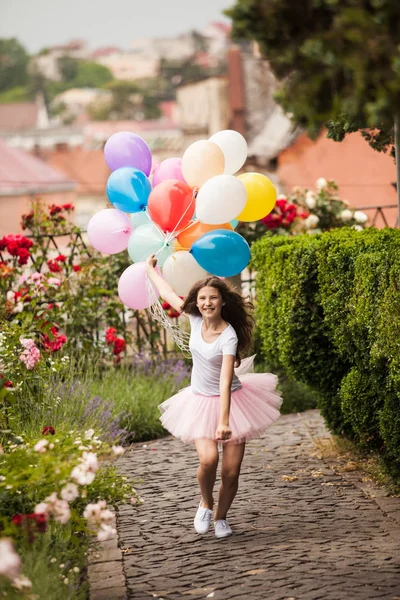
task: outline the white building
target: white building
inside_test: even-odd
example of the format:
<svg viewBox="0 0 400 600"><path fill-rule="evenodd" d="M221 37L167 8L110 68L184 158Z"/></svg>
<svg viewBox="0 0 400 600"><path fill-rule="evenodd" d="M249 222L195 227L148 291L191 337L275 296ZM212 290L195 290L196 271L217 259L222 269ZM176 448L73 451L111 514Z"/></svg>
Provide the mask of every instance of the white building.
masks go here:
<svg viewBox="0 0 400 600"><path fill-rule="evenodd" d="M118 51L106 55L92 57L96 62L108 68L116 79L123 80L132 80L148 78L153 78L157 76L159 71L160 58L156 55L146 55L134 52L124 52Z"/></svg>

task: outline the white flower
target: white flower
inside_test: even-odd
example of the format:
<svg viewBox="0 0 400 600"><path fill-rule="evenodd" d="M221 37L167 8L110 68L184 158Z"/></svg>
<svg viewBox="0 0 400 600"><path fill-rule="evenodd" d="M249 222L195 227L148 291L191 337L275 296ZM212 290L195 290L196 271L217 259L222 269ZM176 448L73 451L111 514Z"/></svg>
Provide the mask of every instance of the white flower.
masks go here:
<svg viewBox="0 0 400 600"><path fill-rule="evenodd" d="M34 509L34 513L39 514L47 514L48 512L48 504L44 502L37 504Z"/></svg>
<svg viewBox="0 0 400 600"><path fill-rule="evenodd" d="M314 192L313 192L310 190L308 190L306 194L306 198L305 201L308 207L311 209L315 208L316 204L316 200Z"/></svg>
<svg viewBox="0 0 400 600"><path fill-rule="evenodd" d="M1 558L0 565L0 575L3 575L11 579L14 579L20 575L21 569L21 560L20 556L16 552L14 546L13 540L10 538L4 538L0 540L0 554Z"/></svg>
<svg viewBox="0 0 400 600"><path fill-rule="evenodd" d="M352 228L357 231L362 231L363 229L364 228L360 225L354 225Z"/></svg>
<svg viewBox="0 0 400 600"><path fill-rule="evenodd" d="M77 487L76 484L72 483L68 483L60 492L61 498L68 502L72 502L73 501L79 496L79 492Z"/></svg>
<svg viewBox="0 0 400 600"><path fill-rule="evenodd" d="M87 452L83 452L82 458L82 462L84 467L87 471L95 473L98 469L98 463L97 456L95 453Z"/></svg>
<svg viewBox="0 0 400 600"><path fill-rule="evenodd" d="M320 178L318 178L315 185L318 190L321 190L327 187L328 183L326 179L322 177Z"/></svg>
<svg viewBox="0 0 400 600"><path fill-rule="evenodd" d="M44 439L42 439L38 441L34 447L33 450L38 452L40 453L44 453L46 450L46 446L47 446L49 442L46 440Z"/></svg>
<svg viewBox="0 0 400 600"><path fill-rule="evenodd" d="M125 449L121 446L112 446L112 449L115 455L118 456L123 455L125 453Z"/></svg>
<svg viewBox="0 0 400 600"><path fill-rule="evenodd" d="M88 440L92 438L95 432L94 433L94 429L90 429L85 432L85 439Z"/></svg>
<svg viewBox="0 0 400 600"><path fill-rule="evenodd" d="M56 521L65 524L69 521L71 515L68 503L66 500L59 499L56 492L53 492L51 495L45 498L45 502L40 504L36 506L34 512L36 513L40 512L45 513Z"/></svg>
<svg viewBox="0 0 400 600"><path fill-rule="evenodd" d="M114 521L114 515L112 511L108 509L104 509L106 510L102 510L101 515L100 515L102 523L109 525L110 524Z"/></svg>
<svg viewBox="0 0 400 600"><path fill-rule="evenodd" d="M12 302L14 302L15 295L13 291L9 290L11 291L8 291L6 297L7 297L7 301Z"/></svg>
<svg viewBox="0 0 400 600"><path fill-rule="evenodd" d="M80 571L79 567L76 566L72 568L73 572L77 573L81 572Z"/></svg>
<svg viewBox="0 0 400 600"><path fill-rule="evenodd" d="M109 540L115 537L117 533L116 531L117 530L112 527L108 525L104 524L102 524L100 529L97 534L97 539L102 542L105 541Z"/></svg>
<svg viewBox="0 0 400 600"><path fill-rule="evenodd" d="M351 210L347 209L344 209L340 214L340 216L343 222L346 222L352 219L353 218L353 214Z"/></svg>
<svg viewBox="0 0 400 600"><path fill-rule="evenodd" d="M83 514L84 518L86 518L88 522L92 524L96 523L100 523L101 519L101 515L102 511L101 507L99 503L95 504L91 503L86 506L86 507Z"/></svg>
<svg viewBox="0 0 400 600"><path fill-rule="evenodd" d="M311 214L305 219L304 224L307 229L312 229L316 227L319 222L319 218L317 215Z"/></svg>
<svg viewBox="0 0 400 600"><path fill-rule="evenodd" d="M24 308L24 306L23 302L19 301L15 306L12 311L13 314L15 314L23 312Z"/></svg>
<svg viewBox="0 0 400 600"><path fill-rule="evenodd" d="M22 576L18 577L13 581L12 585L15 589L23 591L24 590L31 589L32 587L32 583L26 576L20 575Z"/></svg>
<svg viewBox="0 0 400 600"><path fill-rule="evenodd" d="M357 222L363 224L364 222L365 224L368 219L368 217L364 212L360 211L355 211L353 217L354 215L354 218Z"/></svg>
<svg viewBox="0 0 400 600"><path fill-rule="evenodd" d="M95 474L93 472L89 472L85 469L83 464L77 466L72 470L71 474L71 478L75 481L80 485L89 485L93 482L95 478Z"/></svg>

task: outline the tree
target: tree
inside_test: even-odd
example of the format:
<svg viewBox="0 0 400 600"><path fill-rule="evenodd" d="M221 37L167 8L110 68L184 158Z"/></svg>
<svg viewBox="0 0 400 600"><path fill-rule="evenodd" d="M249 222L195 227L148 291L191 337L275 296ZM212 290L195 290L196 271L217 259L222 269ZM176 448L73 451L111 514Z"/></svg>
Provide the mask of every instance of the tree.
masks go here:
<svg viewBox="0 0 400 600"><path fill-rule="evenodd" d="M58 58L57 61L58 66L61 76L62 81L66 82L70 82L74 80L77 76L78 72L78 65L79 61L75 58L68 55L63 55Z"/></svg>
<svg viewBox="0 0 400 600"><path fill-rule="evenodd" d="M326 126L327 136L340 142L348 132L360 131L375 150L394 153L394 134L396 129L398 148L400 145L400 3L392 0L295 0L237 0L237 4L225 12L233 19L233 38L256 40L282 85L277 99L285 110L293 115L293 120L308 130L313 138ZM397 164L399 181L400 156Z"/></svg>
<svg viewBox="0 0 400 600"><path fill-rule="evenodd" d="M77 72L73 80L73 82L75 87L86 87L101 88L114 79L110 70L106 67L97 63L89 61L78 61Z"/></svg>
<svg viewBox="0 0 400 600"><path fill-rule="evenodd" d="M0 92L6 91L16 87L24 86L29 80L28 69L29 57L24 47L15 38L5 39L0 39Z"/></svg>

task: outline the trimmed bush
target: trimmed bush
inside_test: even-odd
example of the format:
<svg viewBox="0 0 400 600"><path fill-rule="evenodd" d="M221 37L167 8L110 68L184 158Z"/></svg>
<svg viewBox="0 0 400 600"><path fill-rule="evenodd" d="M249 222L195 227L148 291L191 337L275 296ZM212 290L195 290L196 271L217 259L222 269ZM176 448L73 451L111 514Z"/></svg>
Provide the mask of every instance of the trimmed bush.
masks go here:
<svg viewBox="0 0 400 600"><path fill-rule="evenodd" d="M262 339L261 348L268 363L284 370L288 375L318 391L320 395L319 406L330 429L348 436L365 447L379 450L390 465L392 472L400 473L400 300L400 230L377 230L371 228L360 232L350 229L342 229L314 236L298 236L294 238L264 238L253 245L252 267L256 270L257 311L256 316Z"/></svg>

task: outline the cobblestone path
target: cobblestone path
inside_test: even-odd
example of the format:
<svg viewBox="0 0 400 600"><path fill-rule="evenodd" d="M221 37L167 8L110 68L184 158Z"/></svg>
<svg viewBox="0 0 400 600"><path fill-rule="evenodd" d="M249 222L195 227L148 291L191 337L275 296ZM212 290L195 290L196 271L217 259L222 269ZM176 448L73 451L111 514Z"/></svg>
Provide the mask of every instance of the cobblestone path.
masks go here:
<svg viewBox="0 0 400 600"><path fill-rule="evenodd" d="M371 484L363 484L359 473L340 474L315 455L312 438L328 437L318 411L309 411L303 414L282 416L263 437L248 444L241 474L240 488L228 517L235 534L231 538L216 540L212 530L203 538L193 531L193 519L199 500L196 478L197 460L195 449L171 438L136 445L118 461L120 472L142 481L135 486L145 502L139 507L123 506L117 511L118 533L126 584L125 589L113 590L111 585L97 598L144 600L151 598L174 600L193 598L268 600L371 600L377 598L400 600L400 498L386 497ZM109 565L99 563L97 567L107 587Z"/></svg>

